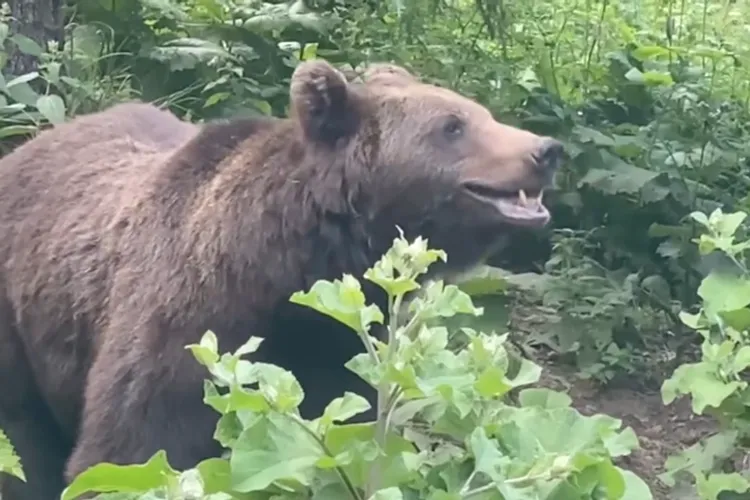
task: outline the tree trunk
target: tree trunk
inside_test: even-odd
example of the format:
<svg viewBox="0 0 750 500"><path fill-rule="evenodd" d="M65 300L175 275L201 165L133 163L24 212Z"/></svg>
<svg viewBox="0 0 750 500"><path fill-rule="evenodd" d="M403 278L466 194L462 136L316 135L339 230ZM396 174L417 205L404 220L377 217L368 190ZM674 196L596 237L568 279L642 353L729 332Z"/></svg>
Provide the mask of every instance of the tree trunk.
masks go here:
<svg viewBox="0 0 750 500"><path fill-rule="evenodd" d="M24 35L35 41L44 51L47 47L47 42L52 41L63 42L63 16L61 5L63 0L10 0L9 3L12 17L11 32ZM21 75L37 69L39 60L35 56L22 53L13 46L11 50L8 68L10 74Z"/></svg>

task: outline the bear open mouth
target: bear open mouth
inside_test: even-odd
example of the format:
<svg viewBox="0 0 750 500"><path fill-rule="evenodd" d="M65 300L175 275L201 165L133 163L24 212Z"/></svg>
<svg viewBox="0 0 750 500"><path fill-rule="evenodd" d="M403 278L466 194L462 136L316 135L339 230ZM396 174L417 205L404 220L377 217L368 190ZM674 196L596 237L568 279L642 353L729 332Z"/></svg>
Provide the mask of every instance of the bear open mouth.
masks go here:
<svg viewBox="0 0 750 500"><path fill-rule="evenodd" d="M513 225L539 227L546 225L550 218L549 212L542 202L544 189L520 189L513 191L498 189L481 184L473 183L466 183L465 187L473 196L491 204L497 209L505 220Z"/></svg>

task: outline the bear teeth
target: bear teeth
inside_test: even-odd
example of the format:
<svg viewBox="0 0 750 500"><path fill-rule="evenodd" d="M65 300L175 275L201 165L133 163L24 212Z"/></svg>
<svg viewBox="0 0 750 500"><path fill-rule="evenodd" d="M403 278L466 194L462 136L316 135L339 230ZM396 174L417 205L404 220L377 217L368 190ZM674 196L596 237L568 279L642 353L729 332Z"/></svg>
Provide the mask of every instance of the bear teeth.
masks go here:
<svg viewBox="0 0 750 500"><path fill-rule="evenodd" d="M528 202L528 200L525 191L521 188L518 192L518 196L519 200L523 206L527 206Z"/></svg>
<svg viewBox="0 0 750 500"><path fill-rule="evenodd" d="M538 195L534 197L529 198L524 189L519 189L517 196L521 206L532 208L541 206L542 204L543 191L540 191Z"/></svg>

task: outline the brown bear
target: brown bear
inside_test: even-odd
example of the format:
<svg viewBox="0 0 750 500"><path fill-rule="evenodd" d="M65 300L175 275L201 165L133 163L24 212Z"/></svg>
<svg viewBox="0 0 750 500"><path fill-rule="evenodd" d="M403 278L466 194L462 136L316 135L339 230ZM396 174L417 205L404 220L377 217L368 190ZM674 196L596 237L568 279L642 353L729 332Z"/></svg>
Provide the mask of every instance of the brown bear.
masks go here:
<svg viewBox="0 0 750 500"><path fill-rule="evenodd" d="M358 276L387 250L400 227L410 239L420 234L449 255L441 272L449 275L477 264L496 249L508 227L540 227L550 219L540 197L561 161L561 143L496 122L486 108L449 90L423 83L400 67L373 65L361 81L349 82L328 63L318 60L300 64L292 76L290 119L252 118L193 125L146 104L127 103L49 129L0 160L0 401L0 422L22 458L28 481L4 480L1 500L57 499L65 483L89 466L103 461L121 464L141 462L163 448L173 466L182 469L222 452L212 435L219 415L203 403L203 380L209 376L184 347L210 329L218 335L221 351L233 350L252 334L266 339L256 356L294 371L306 392L302 416L317 417L329 401L349 389L373 399L374 391L342 365L362 349L357 337L334 321L288 302L292 292L308 289L317 279L337 279L344 271Z"/></svg>

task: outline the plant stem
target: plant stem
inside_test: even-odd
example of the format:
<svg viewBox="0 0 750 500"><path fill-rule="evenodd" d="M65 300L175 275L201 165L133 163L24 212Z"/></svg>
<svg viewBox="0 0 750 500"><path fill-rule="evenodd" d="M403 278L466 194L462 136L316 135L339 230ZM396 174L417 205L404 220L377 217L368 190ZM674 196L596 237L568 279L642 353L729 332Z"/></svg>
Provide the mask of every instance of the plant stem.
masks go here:
<svg viewBox="0 0 750 500"><path fill-rule="evenodd" d="M294 415L285 413L279 413L286 417L296 424L318 444L326 455L333 458L335 456L328 448L323 440L304 424L304 422ZM337 466L335 468L337 474L354 500L364 500L364 499L341 467Z"/></svg>
<svg viewBox="0 0 750 500"><path fill-rule="evenodd" d="M540 480L546 480L551 478L552 474L547 472L533 475L527 475L503 481L503 484L507 484L510 485ZM494 481L466 492L462 491L460 494L462 500L466 500L480 495L496 488L498 486ZM469 478L465 486L469 484L476 474L476 470Z"/></svg>
<svg viewBox="0 0 750 500"><path fill-rule="evenodd" d="M384 450L386 438L388 431L390 416L392 412L391 405L391 393L389 383L385 380L381 380L378 389L376 433L375 438L379 447ZM393 297L389 297L388 302L388 312L389 316L388 327L388 339L387 352L385 362L388 363L392 357L393 353L396 348L395 343L395 333L398 327L398 322L399 312L403 298L403 294ZM379 489L379 485L381 481L382 464L380 459L377 459L371 471L366 490L366 496L370 497L373 493Z"/></svg>

